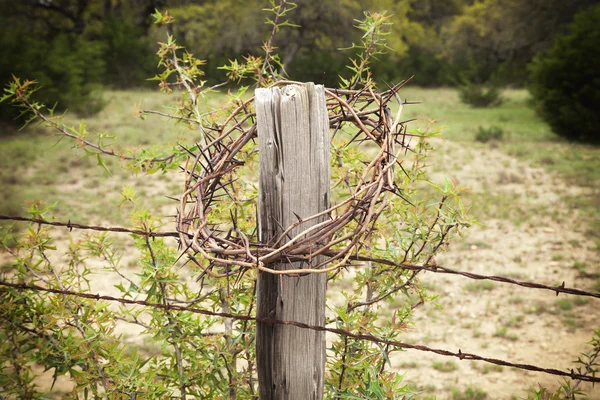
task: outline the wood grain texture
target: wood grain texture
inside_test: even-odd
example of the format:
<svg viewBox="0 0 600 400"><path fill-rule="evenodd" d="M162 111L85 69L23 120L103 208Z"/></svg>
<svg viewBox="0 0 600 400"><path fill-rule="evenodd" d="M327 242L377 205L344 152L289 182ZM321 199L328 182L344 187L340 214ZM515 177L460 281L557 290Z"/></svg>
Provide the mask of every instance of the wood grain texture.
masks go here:
<svg viewBox="0 0 600 400"><path fill-rule="evenodd" d="M301 85L292 85L281 88L257 89L255 95L259 144L260 173L259 180L259 241L266 243L280 236L285 228L298 221L297 216L304 219L328 208L330 176L329 167L329 124L323 87L308 83ZM258 323L256 336L257 366L261 399L296 399L301 400L322 399L325 362L325 336L323 332L317 332L290 326L271 326ZM300 277L278 276L261 272L258 277L257 300L257 316L321 325L325 325L325 310L326 274L316 274ZM276 269L290 269L306 267L306 262L289 263L284 261L276 265ZM302 224L291 232L291 237L324 219L316 219ZM311 263L314 267L321 261L315 257Z"/></svg>

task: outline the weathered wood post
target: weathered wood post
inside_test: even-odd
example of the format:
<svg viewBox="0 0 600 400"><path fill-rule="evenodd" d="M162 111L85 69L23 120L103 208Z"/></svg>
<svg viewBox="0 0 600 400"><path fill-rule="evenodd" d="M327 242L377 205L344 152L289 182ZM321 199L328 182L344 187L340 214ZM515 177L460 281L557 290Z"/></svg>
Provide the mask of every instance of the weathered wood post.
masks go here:
<svg viewBox="0 0 600 400"><path fill-rule="evenodd" d="M280 236L285 228L298 221L297 217L306 218L328 208L330 192L329 153L329 124L323 86L307 83L302 85L293 85L256 90L255 97L259 143L260 174L259 181L259 240L263 243ZM322 399L323 393L326 343L324 332L317 332L292 326L272 325L258 323L256 341L257 365L260 400ZM258 277L257 296L257 313L259 317L300 322L325 326L326 274L312 274L300 277L293 277L260 272ZM291 232L290 238L324 219L307 221ZM305 262L282 262L275 269L300 269ZM316 265L319 261L316 256L311 264Z"/></svg>

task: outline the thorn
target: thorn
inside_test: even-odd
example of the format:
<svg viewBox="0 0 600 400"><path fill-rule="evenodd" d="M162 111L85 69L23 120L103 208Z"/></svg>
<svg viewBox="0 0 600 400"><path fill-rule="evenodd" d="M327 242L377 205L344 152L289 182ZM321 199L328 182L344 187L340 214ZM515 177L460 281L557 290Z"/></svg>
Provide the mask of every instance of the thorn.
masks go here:
<svg viewBox="0 0 600 400"><path fill-rule="evenodd" d="M293 213L296 217L298 220L298 222L302 223L303 221L301 217L299 217L299 215L294 212Z"/></svg>
<svg viewBox="0 0 600 400"><path fill-rule="evenodd" d="M236 216L235 218L232 210L230 210L230 217L233 225L233 229L237 230L237 208L236 211Z"/></svg>
<svg viewBox="0 0 600 400"><path fill-rule="evenodd" d="M195 158L196 156L196 154L192 153L189 149L184 146L180 144L179 146L185 151L193 157Z"/></svg>

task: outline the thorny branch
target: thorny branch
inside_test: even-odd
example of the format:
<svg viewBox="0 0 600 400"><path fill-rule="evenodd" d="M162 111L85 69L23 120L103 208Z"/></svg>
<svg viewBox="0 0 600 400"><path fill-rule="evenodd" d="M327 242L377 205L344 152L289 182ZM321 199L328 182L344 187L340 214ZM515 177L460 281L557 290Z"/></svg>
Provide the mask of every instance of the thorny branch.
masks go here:
<svg viewBox="0 0 600 400"><path fill-rule="evenodd" d="M67 137L76 140L83 145L94 149L105 155L116 157L123 160L135 161L137 158L133 156L129 156L117 153L111 149L107 149L98 144L89 141L81 136L68 131L65 127L55 121L54 121L47 116L37 107L30 103L27 98L22 98L23 104L42 121L54 128ZM148 160L149 163L162 162L171 162L175 157L175 152L167 156Z"/></svg>
<svg viewBox="0 0 600 400"><path fill-rule="evenodd" d="M163 282L159 282L160 296L162 303L165 307L163 309L168 322L168 332L169 340L167 340L174 350L177 369L180 383L179 387L181 400L187 400L186 390L185 377L181 347L183 342L179 341L175 333L178 328L177 323L171 314L167 299L168 293L167 285ZM153 268L157 271L159 270L154 252L148 236L145 236L145 245L148 250Z"/></svg>
<svg viewBox="0 0 600 400"><path fill-rule="evenodd" d="M288 325L311 330L331 333L359 340L363 340L386 345L397 348L414 350L434 353L439 355L458 358L462 360L484 361L492 364L560 376L587 382L600 382L600 377L590 376L580 373L576 373L572 370L568 372L552 368L544 368L529 364L508 362L504 360L486 357L464 352L460 349L456 352L419 345L384 339L367 333L355 333L341 329L307 324L294 321L285 321L267 318L261 318L243 314L236 314L211 311L199 308L188 307L166 303L152 303L140 300L127 299L104 295L88 293L83 293L67 290L49 288L21 283L15 283L0 281L0 286L21 290L31 290L90 299L117 302L122 304L137 305L161 309L190 312L210 316L228 318L244 321L260 322L266 324Z"/></svg>
<svg viewBox="0 0 600 400"><path fill-rule="evenodd" d="M211 129L216 135L208 144L198 151L187 150L190 156L185 165L186 178L178 212L177 227L181 242L189 257L194 258L198 255L202 262L195 262L212 278L221 278L236 274L248 268L257 268L261 271L276 274L328 273L351 265L351 259L371 232L387 204L390 194L404 198L394 182L393 169L397 166L402 167L401 154L410 150L405 141L406 134L398 113L392 122L384 111L389 101L400 98L396 93L404 81L385 92L377 94L370 88L359 90L326 89L327 105L331 128L336 128L342 120L348 121L360 131L350 142L358 140L371 140L378 148L378 153L366 166L355 185L349 187L351 192L348 197L320 213L297 221L288 227L281 227L279 239L273 243L249 245L246 235L221 232L210 215L212 203L217 196L231 196L227 188L234 178L234 170L244 164L243 159L237 159L245 145L257 136L254 114L247 108L253 99L240 103L225 121ZM319 264L310 268L282 271L269 265L294 257L308 257L309 265L316 255L325 255L325 259ZM305 222L327 215L328 220L303 229ZM379 106L375 111L365 111L366 106L373 103ZM272 85L299 84L292 81L278 81ZM293 230L302 232L292 237L289 233ZM235 227L236 223L233 219L229 224ZM270 251L252 251L266 248Z"/></svg>
<svg viewBox="0 0 600 400"><path fill-rule="evenodd" d="M583 372L583 375L593 374L594 377L596 370L594 367L598 365L596 361L600 355L600 343L596 337L592 342L594 349L589 353L583 355L587 357L587 361L578 361L583 364L584 364L585 368ZM567 395L574 398L574 394L576 394L578 388L582 381L581 379L578 379L576 383L568 389Z"/></svg>

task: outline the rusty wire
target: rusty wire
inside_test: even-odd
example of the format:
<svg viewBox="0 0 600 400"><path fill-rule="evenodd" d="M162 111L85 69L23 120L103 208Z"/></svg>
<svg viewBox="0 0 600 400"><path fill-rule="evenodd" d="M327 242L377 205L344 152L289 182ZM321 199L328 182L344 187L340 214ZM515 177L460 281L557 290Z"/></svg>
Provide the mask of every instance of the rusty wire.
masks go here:
<svg viewBox="0 0 600 400"><path fill-rule="evenodd" d="M516 285L527 288L547 290L554 292L558 295L560 293L598 298L600 298L600 293L587 291L580 289L565 286L564 280L561 285L553 286L531 281L522 281L497 275L488 275L478 274L467 271L458 270L438 265L416 265L405 263L399 263L391 260L375 258L357 255L351 255L349 259L353 261L365 262L381 264L394 268L415 271L427 271L435 273L439 273L457 275L476 280L487 280ZM142 230L119 227L108 227L93 225L87 225L69 222L51 221L38 218L31 218L25 217L0 215L0 220L7 220L27 222L59 227L64 227L70 230L75 229L100 231L105 232L128 233L150 237L167 237L180 238L180 232L166 232ZM330 251L326 254L334 255L334 251ZM263 248L263 251L268 251L268 248ZM352 264L353 268L358 264ZM292 259L297 261L297 257Z"/></svg>
<svg viewBox="0 0 600 400"><path fill-rule="evenodd" d="M155 232L146 230L132 229L120 227L110 227L87 225L77 223L73 223L69 220L68 222L50 221L44 219L15 216L0 215L0 220L7 220L28 222L59 227L64 227L71 231L72 229L89 230L105 232L128 233L150 237L173 237L178 238L180 233L174 232Z"/></svg>
<svg viewBox="0 0 600 400"><path fill-rule="evenodd" d="M0 280L0 286L21 290L27 290L52 293L90 299L98 301L102 300L131 305L137 305L159 309L190 312L203 315L235 319L236 320L258 322L266 324L273 324L293 326L314 331L327 332L359 340L363 340L375 343L383 344L400 349L408 349L433 353L444 356L457 358L464 360L481 361L497 365L515 368L559 376L567 377L574 380L589 382L600 382L600 377L590 376L585 373L577 373L572 369L568 371L564 371L553 368L545 368L534 365L522 363L515 363L499 359L481 356L471 353L464 352L460 349L456 352L443 349L433 348L427 346L407 343L381 338L368 333L354 333L343 329L314 325L293 321L285 321L240 314L236 314L221 312L216 312L200 308L163 303L150 303L145 301L121 298L105 295L79 292L61 289L49 288L21 283L13 283Z"/></svg>

